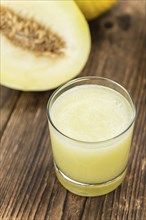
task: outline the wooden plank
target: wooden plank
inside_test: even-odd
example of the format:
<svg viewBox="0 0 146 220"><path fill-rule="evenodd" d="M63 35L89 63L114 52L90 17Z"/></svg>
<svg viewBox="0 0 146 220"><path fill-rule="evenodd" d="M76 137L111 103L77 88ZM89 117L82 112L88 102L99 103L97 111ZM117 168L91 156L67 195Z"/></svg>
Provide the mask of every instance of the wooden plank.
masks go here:
<svg viewBox="0 0 146 220"><path fill-rule="evenodd" d="M0 89L0 110L1 108L0 115L0 137L4 131L5 128L9 119L10 118L12 113L14 109L18 99L21 93L18 91L12 90L1 86Z"/></svg>
<svg viewBox="0 0 146 220"><path fill-rule="evenodd" d="M52 168L52 160L48 158L50 158L49 149L48 150L49 145L48 132L44 134L44 130L47 131L47 122L45 113L45 109L48 97L48 93L41 94L31 93L23 93L20 100L19 100L11 118L8 123L6 132L3 134L1 142L1 158L3 158L1 166L1 187L2 185L1 193L2 191L1 198L2 208L4 211L7 207L6 218L9 213L9 207L12 208L14 203L18 204L17 209L15 212L16 214L21 205L25 205L24 201L22 202L26 195L25 196L26 191L32 190L33 182L33 178L38 178L37 185L38 183L38 188L42 177L45 171L47 175L51 175L51 171L49 174L46 167L42 162L43 160L45 164L45 157L47 157L47 161L49 160L51 170ZM40 147L40 143L43 144L44 138L47 144L41 145L43 147ZM11 201L7 202L7 197L11 196ZM21 196L17 198L19 192ZM38 170L34 170L37 166ZM48 162L46 166L49 166ZM36 172L38 175L40 176L36 176ZM5 202L3 202L3 197L4 199ZM45 170L42 168L45 167Z"/></svg>
<svg viewBox="0 0 146 220"><path fill-rule="evenodd" d="M121 1L112 11L97 19L90 24L92 36L92 51L88 62L80 76L93 75L108 77L122 84L132 95L137 107L137 117L127 176L121 186L107 195L93 198L79 197L65 190L56 179L53 167L51 147L46 116L46 106L48 98L52 92L34 93L21 93L7 89L3 87L2 110L2 127L3 131L1 140L0 151L0 157L1 161L0 170L0 219L6 220L17 219L15 220L26 219L30 220L34 219L43 220L41 219L61 220L68 219L79 220L77 219L90 220L94 219L101 220L117 220L142 220L146 219L146 214L145 161L146 126L145 125L145 95L146 47L146 35L144 23L146 17L145 6L146 2L130 1Z"/></svg>

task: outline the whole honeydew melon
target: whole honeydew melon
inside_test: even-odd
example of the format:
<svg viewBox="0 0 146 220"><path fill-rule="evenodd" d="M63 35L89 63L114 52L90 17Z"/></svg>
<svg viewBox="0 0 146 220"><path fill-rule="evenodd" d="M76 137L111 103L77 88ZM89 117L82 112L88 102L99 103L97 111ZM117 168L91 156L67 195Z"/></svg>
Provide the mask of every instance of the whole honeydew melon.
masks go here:
<svg viewBox="0 0 146 220"><path fill-rule="evenodd" d="M1 0L0 14L1 18L0 30L1 36L1 74L0 81L2 85L12 88L27 91L34 91L49 90L55 88L78 75L85 65L89 55L90 49L90 34L88 25L84 17L73 0L68 1L32 0L21 1L23 0Z"/></svg>
<svg viewBox="0 0 146 220"><path fill-rule="evenodd" d="M118 1L116 0L75 0L75 1L83 13L87 20L91 20L95 18L108 10Z"/></svg>

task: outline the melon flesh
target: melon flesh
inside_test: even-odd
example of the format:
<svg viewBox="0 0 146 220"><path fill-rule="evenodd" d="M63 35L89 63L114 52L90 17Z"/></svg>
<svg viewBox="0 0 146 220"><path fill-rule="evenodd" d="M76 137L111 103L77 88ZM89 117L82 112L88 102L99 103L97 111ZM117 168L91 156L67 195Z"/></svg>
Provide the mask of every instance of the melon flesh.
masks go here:
<svg viewBox="0 0 146 220"><path fill-rule="evenodd" d="M55 88L78 75L83 68L88 58L90 50L90 34L88 25L84 17L76 5L73 1L51 1L47 0L43 1L38 0L26 1L1 0L1 16L2 14L2 9L10 10L10 11L26 21L32 20L59 37L64 44L57 54L53 48L51 52L45 54L34 51L25 46L25 42L21 45L14 43L12 39L7 36L2 28L0 29L1 33L1 76L0 81L2 85L19 90L30 91L36 91L47 90Z"/></svg>

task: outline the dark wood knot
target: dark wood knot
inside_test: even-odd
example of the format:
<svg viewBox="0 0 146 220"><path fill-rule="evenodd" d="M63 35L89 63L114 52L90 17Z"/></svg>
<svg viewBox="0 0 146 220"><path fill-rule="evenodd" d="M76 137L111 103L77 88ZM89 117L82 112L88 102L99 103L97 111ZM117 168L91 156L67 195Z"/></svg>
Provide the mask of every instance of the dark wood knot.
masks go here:
<svg viewBox="0 0 146 220"><path fill-rule="evenodd" d="M117 17L118 23L120 28L125 31L129 30L131 25L131 18L129 14L124 14L126 15L121 15Z"/></svg>
<svg viewBox="0 0 146 220"><path fill-rule="evenodd" d="M107 21L104 23L104 27L107 29L111 29L114 25L112 21Z"/></svg>

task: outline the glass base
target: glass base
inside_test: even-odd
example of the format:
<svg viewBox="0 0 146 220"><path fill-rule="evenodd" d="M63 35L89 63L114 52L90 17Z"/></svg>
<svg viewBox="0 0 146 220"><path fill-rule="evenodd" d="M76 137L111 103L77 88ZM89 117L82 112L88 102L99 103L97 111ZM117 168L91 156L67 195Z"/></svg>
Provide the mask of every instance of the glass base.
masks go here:
<svg viewBox="0 0 146 220"><path fill-rule="evenodd" d="M66 189L75 194L82 196L91 197L104 195L112 191L118 187L122 182L125 177L127 168L117 177L111 180L104 183L96 184L87 184L78 182L73 180L68 177L61 171L60 171L55 162L54 163L54 164L56 175L59 181Z"/></svg>

